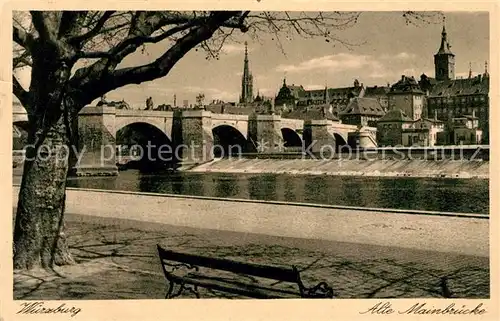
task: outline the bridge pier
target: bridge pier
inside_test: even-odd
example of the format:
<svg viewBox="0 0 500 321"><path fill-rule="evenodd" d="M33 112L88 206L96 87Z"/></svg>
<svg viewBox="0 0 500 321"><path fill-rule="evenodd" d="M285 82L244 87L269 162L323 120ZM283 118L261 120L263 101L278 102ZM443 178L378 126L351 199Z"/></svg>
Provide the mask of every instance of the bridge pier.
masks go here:
<svg viewBox="0 0 500 321"><path fill-rule="evenodd" d="M369 130L362 128L354 132L352 132L348 134L349 138L349 145L351 145L351 147L358 148L376 148L378 145L376 139L376 134L371 133Z"/></svg>
<svg viewBox="0 0 500 321"><path fill-rule="evenodd" d="M118 170L116 163L116 149L114 133L115 133L115 116L116 112L114 107L100 106L86 106L80 111L78 119L78 144L77 148L78 154L74 156L81 158L73 160L76 162L70 170L70 175L83 176L91 176L118 175Z"/></svg>
<svg viewBox="0 0 500 321"><path fill-rule="evenodd" d="M281 117L277 115L253 115L249 117L248 130L249 150L253 152L266 153L279 151L280 146L282 146L283 142L280 126Z"/></svg>
<svg viewBox="0 0 500 321"><path fill-rule="evenodd" d="M176 112L174 115L173 142L175 147L175 156L181 166L202 163L210 161L214 159L213 152L213 142L211 112L200 110L187 110L180 112Z"/></svg>
<svg viewBox="0 0 500 321"><path fill-rule="evenodd" d="M309 151L313 154L318 156L322 158L331 158L335 154L336 146L336 141L334 136L329 132L328 127L328 120L324 119L318 120L306 120L304 123L304 137L305 149Z"/></svg>

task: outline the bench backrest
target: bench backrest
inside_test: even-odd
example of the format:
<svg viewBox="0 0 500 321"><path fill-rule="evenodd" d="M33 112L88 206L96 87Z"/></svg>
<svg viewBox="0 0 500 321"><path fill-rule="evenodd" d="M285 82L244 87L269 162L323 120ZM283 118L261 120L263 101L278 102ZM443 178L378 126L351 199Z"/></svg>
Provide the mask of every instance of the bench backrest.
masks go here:
<svg viewBox="0 0 500 321"><path fill-rule="evenodd" d="M296 283L300 282L300 277L299 273L295 267L289 268L263 265L254 263L245 263L222 258L215 258L206 256L181 253L165 249L158 245L157 245L159 256L163 264L164 260L174 261L189 264L194 266L205 267L218 270L221 270L271 279L287 282L291 282Z"/></svg>

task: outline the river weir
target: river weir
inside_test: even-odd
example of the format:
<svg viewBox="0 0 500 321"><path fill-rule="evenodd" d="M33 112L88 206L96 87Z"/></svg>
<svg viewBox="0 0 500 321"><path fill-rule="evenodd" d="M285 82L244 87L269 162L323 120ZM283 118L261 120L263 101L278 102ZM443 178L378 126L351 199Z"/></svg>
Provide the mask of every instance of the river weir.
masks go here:
<svg viewBox="0 0 500 321"><path fill-rule="evenodd" d="M236 173L262 173L319 175L338 176L405 177L453 178L474 178L489 179L489 161L481 160L455 160L451 159L437 160L424 160L414 159L402 160L380 159L369 160L361 159L335 159L331 160L315 159L273 159L263 158L257 159L239 158L220 159L187 169L192 172L213 172Z"/></svg>

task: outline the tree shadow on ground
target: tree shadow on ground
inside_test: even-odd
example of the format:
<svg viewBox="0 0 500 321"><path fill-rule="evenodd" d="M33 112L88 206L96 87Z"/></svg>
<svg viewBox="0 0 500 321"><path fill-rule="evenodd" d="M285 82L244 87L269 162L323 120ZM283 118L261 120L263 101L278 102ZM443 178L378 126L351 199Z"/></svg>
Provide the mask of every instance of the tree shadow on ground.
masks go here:
<svg viewBox="0 0 500 321"><path fill-rule="evenodd" d="M134 228L79 222L68 222L68 241L71 252L78 264L57 268L51 272L44 271L14 272L14 299L147 299L164 298L166 286L155 244L160 244L172 250L271 265L297 266L307 287L325 281L333 288L337 298L488 298L490 294L489 282L490 278L489 266L467 265L467 262L444 269L435 269L407 260L398 260L382 258L355 259L326 254L322 252L275 244L262 244L250 243L234 245L216 241L209 236L177 232L146 231ZM285 286L274 281L220 272L220 276L278 286ZM236 298L240 297L208 290L204 290L201 297ZM187 294L180 298L194 297Z"/></svg>

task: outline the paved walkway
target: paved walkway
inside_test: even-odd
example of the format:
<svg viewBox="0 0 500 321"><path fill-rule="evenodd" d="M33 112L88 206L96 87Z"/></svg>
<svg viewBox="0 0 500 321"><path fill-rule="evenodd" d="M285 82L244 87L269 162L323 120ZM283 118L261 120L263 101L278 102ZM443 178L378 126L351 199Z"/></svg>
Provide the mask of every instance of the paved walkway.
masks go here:
<svg viewBox="0 0 500 321"><path fill-rule="evenodd" d="M308 240L252 234L178 227L164 224L67 214L67 231L72 253L80 264L57 268L55 272L35 271L14 273L14 298L19 299L159 299L164 298L166 286L154 245L159 243L170 249L247 261L288 266L295 265L302 269L301 274L305 283L311 285L326 280L335 290L337 298L364 298L381 297L390 298L443 297L443 289L439 280L444 276L448 277L447 287L453 298L489 298L489 259L485 257L466 256L455 254L319 240ZM201 293L203 297L219 297L223 295L206 291Z"/></svg>
<svg viewBox="0 0 500 321"><path fill-rule="evenodd" d="M214 198L117 191L108 191L68 188L66 192L66 211L69 213L135 220L203 229L223 230L244 233L254 233L284 237L308 239L320 239L338 242L346 242L377 245L388 247L395 246L423 250L447 252L473 256L489 257L489 218L483 215L469 215L462 217L435 215L413 215L416 211L336 207L327 205L258 201L250 200L218 199ZM13 207L17 206L17 186L13 192Z"/></svg>

